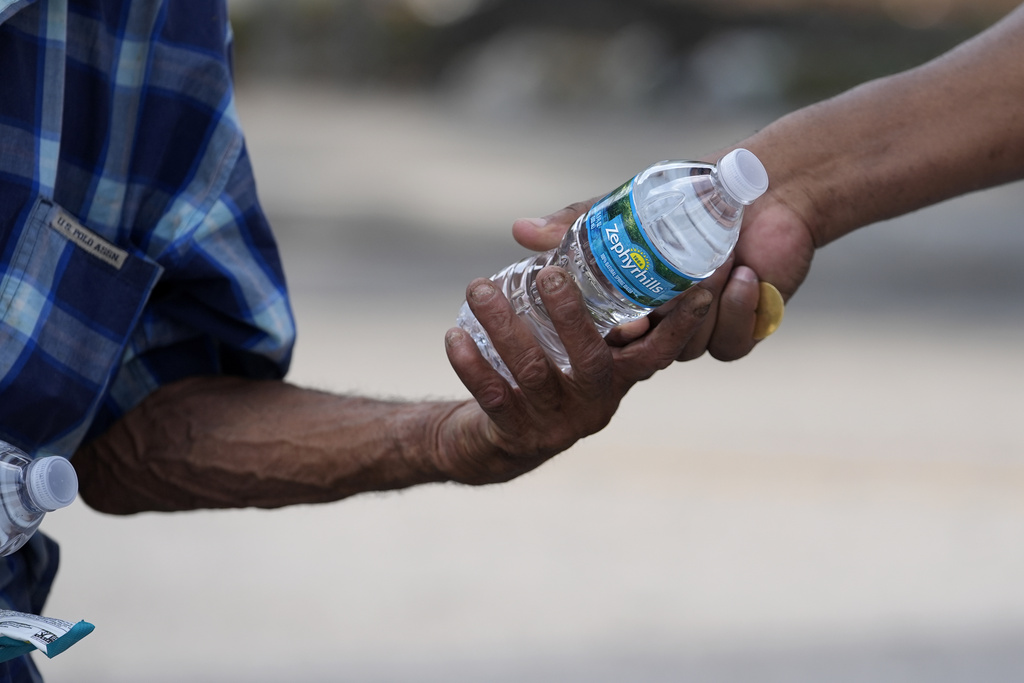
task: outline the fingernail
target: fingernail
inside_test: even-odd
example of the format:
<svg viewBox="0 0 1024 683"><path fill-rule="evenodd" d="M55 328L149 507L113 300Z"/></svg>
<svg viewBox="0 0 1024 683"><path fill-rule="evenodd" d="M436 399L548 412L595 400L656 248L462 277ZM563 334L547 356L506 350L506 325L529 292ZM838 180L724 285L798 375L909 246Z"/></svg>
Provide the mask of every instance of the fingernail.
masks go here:
<svg viewBox="0 0 1024 683"><path fill-rule="evenodd" d="M445 338L445 343L446 347L451 347L455 345L459 340L461 336L460 329L452 328L446 333Z"/></svg>
<svg viewBox="0 0 1024 683"><path fill-rule="evenodd" d="M702 288L697 288L692 300L693 310L693 314L697 317L703 318L708 314L714 298L711 292Z"/></svg>
<svg viewBox="0 0 1024 683"><path fill-rule="evenodd" d="M732 278L746 282L756 284L759 282L758 277L754 270L746 266L737 266L732 272Z"/></svg>
<svg viewBox="0 0 1024 683"><path fill-rule="evenodd" d="M547 218L524 218L523 220L539 228L544 228L548 225L549 221Z"/></svg>
<svg viewBox="0 0 1024 683"><path fill-rule="evenodd" d="M476 302L481 303L486 302L494 296L496 291L493 285L489 282L481 282L471 288L470 295Z"/></svg>
<svg viewBox="0 0 1024 683"><path fill-rule="evenodd" d="M546 273L544 277L540 278L539 284L545 293L554 293L562 289L566 282L566 277L563 271L556 270L551 273Z"/></svg>

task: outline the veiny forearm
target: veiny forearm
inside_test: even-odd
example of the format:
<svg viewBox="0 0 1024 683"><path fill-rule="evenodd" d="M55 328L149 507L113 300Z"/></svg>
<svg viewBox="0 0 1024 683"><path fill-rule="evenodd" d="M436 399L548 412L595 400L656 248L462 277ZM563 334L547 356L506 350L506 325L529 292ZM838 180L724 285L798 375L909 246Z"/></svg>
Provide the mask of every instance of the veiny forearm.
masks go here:
<svg viewBox="0 0 1024 683"><path fill-rule="evenodd" d="M81 496L91 506L106 513L125 514L149 510L167 511L202 508L265 507L332 501L362 492L397 489L448 478L436 467L437 428L460 403L402 403L332 395L278 382L206 377L187 380L161 389L118 422L108 433L85 446L72 458L81 479Z"/></svg>
<svg viewBox="0 0 1024 683"><path fill-rule="evenodd" d="M814 232L818 247L859 227L908 212L968 192L1023 178L1024 174L1024 6L993 27L941 57L918 68L865 84L834 98L787 115L743 143L760 156L768 169L774 195L802 216Z"/></svg>

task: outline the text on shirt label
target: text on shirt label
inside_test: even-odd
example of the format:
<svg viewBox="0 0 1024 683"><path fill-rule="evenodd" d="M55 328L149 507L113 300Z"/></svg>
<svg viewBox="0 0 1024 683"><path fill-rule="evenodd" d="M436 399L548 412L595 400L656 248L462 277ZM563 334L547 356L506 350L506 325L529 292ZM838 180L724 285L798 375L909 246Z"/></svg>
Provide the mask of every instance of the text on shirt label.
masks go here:
<svg viewBox="0 0 1024 683"><path fill-rule="evenodd" d="M118 248L83 226L70 216L62 211L58 211L50 221L50 226L59 232L76 245L120 271L128 256L127 252Z"/></svg>

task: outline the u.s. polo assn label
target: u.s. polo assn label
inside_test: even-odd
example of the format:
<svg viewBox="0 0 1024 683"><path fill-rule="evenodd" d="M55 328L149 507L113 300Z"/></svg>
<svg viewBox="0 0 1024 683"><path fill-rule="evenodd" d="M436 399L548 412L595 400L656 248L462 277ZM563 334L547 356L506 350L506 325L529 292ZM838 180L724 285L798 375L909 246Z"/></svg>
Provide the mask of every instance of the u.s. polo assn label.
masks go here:
<svg viewBox="0 0 1024 683"><path fill-rule="evenodd" d="M56 230L77 246L117 269L121 269L128 257L128 252L117 247L83 226L75 219L60 209L54 212L49 224L51 228Z"/></svg>

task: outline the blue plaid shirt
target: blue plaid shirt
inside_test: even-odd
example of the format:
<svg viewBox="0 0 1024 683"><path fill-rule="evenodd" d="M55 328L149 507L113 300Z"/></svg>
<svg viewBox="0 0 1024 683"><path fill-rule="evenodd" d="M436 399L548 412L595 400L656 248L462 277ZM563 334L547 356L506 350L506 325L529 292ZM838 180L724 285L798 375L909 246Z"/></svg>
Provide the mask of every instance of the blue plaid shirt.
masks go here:
<svg viewBox="0 0 1024 683"><path fill-rule="evenodd" d="M70 456L83 441L99 434L159 386L191 375L228 373L258 378L283 378L294 341L294 327L277 248L256 197L254 182L235 108L230 69L230 36L224 0L0 0L0 437L30 453ZM55 568L57 547L39 534L24 550L0 561L0 606L39 614ZM6 675L15 681L28 675L15 659Z"/></svg>

